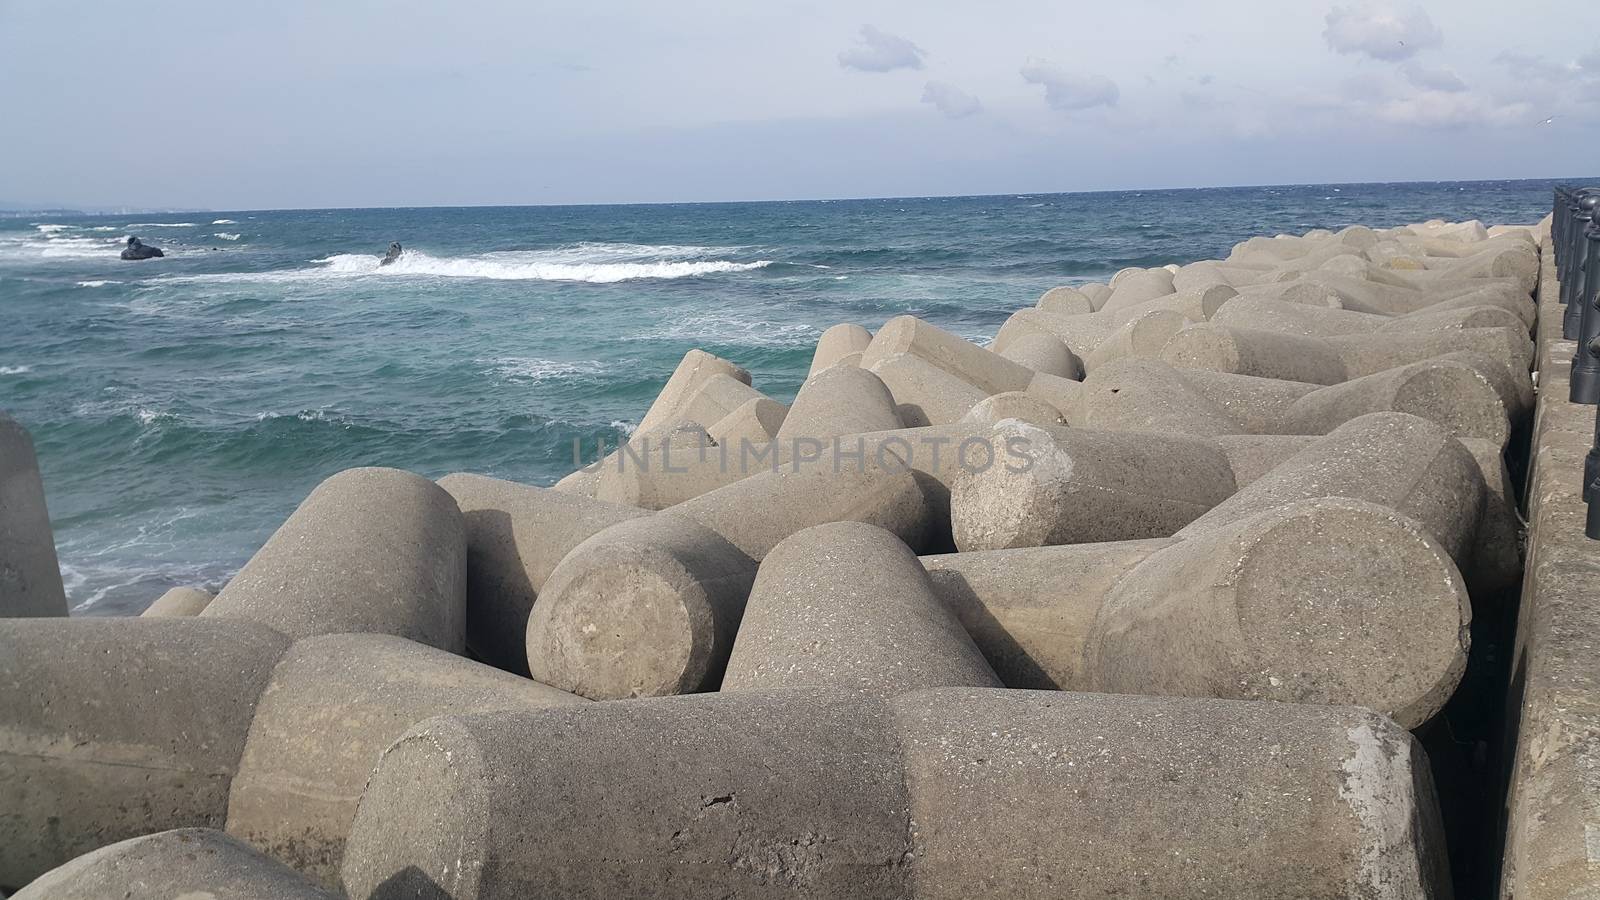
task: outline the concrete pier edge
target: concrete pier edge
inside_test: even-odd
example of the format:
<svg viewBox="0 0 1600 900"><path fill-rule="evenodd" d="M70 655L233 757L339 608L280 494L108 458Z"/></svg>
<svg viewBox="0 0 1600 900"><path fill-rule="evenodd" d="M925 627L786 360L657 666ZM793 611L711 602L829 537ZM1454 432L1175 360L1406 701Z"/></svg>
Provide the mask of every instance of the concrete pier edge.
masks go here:
<svg viewBox="0 0 1600 900"><path fill-rule="evenodd" d="M1568 382L1575 342L1562 339L1563 313L1552 251L1546 229L1538 296L1537 361L1539 390L1530 450L1525 506L1528 523L1527 556L1508 706L1508 747L1514 747L1505 806L1505 839L1499 896L1521 900L1550 900L1600 897L1600 601L1600 542L1585 539L1582 482L1584 459L1594 440L1596 407L1569 403Z"/></svg>

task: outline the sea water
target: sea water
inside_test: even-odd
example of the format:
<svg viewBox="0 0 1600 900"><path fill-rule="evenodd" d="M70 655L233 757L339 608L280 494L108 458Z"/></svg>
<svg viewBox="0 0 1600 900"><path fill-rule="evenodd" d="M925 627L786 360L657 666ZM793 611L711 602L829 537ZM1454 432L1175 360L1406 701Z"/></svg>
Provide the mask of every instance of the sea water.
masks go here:
<svg viewBox="0 0 1600 900"><path fill-rule="evenodd" d="M391 465L434 477L461 470L546 486L574 468L574 442L590 457L599 440L614 446L641 416L684 352L697 346L748 367L758 388L787 402L804 378L815 339L831 324L852 321L873 329L897 314L915 314L974 341L988 339L1010 313L1056 285L1106 280L1118 269L1224 256L1233 243L1255 235L1362 224L1382 226L1436 218L1532 223L1549 211L1551 181L1338 185L906 199L617 206L276 211L0 220L0 405L33 432L73 614L133 615L176 584L219 588L321 479L348 466ZM129 234L166 250L165 259L123 263L116 254ZM406 246L398 263L378 266L390 241Z"/></svg>

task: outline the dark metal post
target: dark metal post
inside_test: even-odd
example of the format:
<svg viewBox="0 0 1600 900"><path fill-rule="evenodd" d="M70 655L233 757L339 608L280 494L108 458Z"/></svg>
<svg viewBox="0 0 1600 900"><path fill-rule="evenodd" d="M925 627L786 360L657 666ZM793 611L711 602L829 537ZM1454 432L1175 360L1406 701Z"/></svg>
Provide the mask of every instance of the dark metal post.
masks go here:
<svg viewBox="0 0 1600 900"><path fill-rule="evenodd" d="M1582 254L1574 260L1575 279L1580 285L1579 292L1571 298L1570 308L1576 308L1579 314L1578 330L1576 336L1577 346L1572 363L1572 377L1569 394L1571 402L1591 405L1600 404L1600 305L1596 305L1600 298L1600 223L1591 219L1587 223L1583 233Z"/></svg>
<svg viewBox="0 0 1600 900"><path fill-rule="evenodd" d="M1600 203L1600 193L1590 188L1578 192L1574 210L1569 221L1565 253L1567 260L1564 272L1558 267L1558 274L1564 276L1562 296L1567 306L1563 321L1563 339L1577 340L1581 334L1582 300L1587 294L1588 272L1588 249L1587 230Z"/></svg>

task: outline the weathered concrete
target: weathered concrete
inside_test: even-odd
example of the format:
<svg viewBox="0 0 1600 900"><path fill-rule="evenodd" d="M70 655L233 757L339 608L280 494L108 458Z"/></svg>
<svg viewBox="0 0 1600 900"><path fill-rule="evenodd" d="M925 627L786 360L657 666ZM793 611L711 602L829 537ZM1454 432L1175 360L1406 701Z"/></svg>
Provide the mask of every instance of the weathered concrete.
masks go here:
<svg viewBox="0 0 1600 900"><path fill-rule="evenodd" d="M866 350L872 339L872 333L858 324L841 323L827 328L819 338L807 378L811 377L839 362L846 357Z"/></svg>
<svg viewBox="0 0 1600 900"><path fill-rule="evenodd" d="M938 593L954 609L995 670L1010 686L1367 705L1414 727L1432 716L1449 696L1464 669L1470 609L1465 586L1446 552L1415 522L1385 507L1342 498L1291 502L1184 539L1161 539L949 554L922 558Z"/></svg>
<svg viewBox="0 0 1600 900"><path fill-rule="evenodd" d="M364 795L346 857L345 885L357 897L446 896L458 898L789 897L960 899L984 896L1197 898L1248 895L1260 898L1369 896L1399 900L1449 896L1435 798L1423 753L1408 734L1381 716L1359 709L971 689L932 689L881 699L826 693L733 693L492 716L452 716L424 722L386 751Z"/></svg>
<svg viewBox="0 0 1600 900"><path fill-rule="evenodd" d="M1467 590L1451 559L1419 523L1388 508L1353 500L1322 498L1275 507L1242 522L1195 534L1153 554L1120 583L1099 612L1085 652L1091 690L1362 705L1384 712L1410 728L1427 721L1445 704L1464 671L1471 613Z"/></svg>
<svg viewBox="0 0 1600 900"><path fill-rule="evenodd" d="M705 386L718 376L725 376L748 387L751 382L750 373L735 364L695 348L685 355L654 402L640 422L635 433L650 434L667 427L692 422L707 426L738 406L738 402L714 414L696 406L696 401Z"/></svg>
<svg viewBox="0 0 1600 900"><path fill-rule="evenodd" d="M992 464L958 471L951 482L951 523L956 546L963 551L1136 539L1169 536L1234 493L1237 487L1225 452L1214 442L1189 437L1065 428L1045 429L1015 420L995 425L986 435L989 447L998 448Z"/></svg>
<svg viewBox="0 0 1600 900"><path fill-rule="evenodd" d="M1526 372L1531 361L1531 345L1520 328L1463 328L1421 332L1385 332L1357 335L1314 336L1231 327L1209 322L1190 326L1178 332L1163 346L1160 357L1174 366L1329 385L1459 351L1474 351L1495 358L1510 372Z"/></svg>
<svg viewBox="0 0 1600 900"><path fill-rule="evenodd" d="M678 514L665 512L616 524L575 547L555 568L529 618L525 639L532 678L560 689L595 700L668 695L715 689L720 681L755 573L756 562L714 531Z"/></svg>
<svg viewBox="0 0 1600 900"><path fill-rule="evenodd" d="M1124 359L1096 370L1086 377L1071 425L1097 429L1183 433L1212 436L1241 433L1322 434L1361 414L1383 411L1407 412L1438 423L1459 436L1484 438L1505 445L1515 421L1521 419L1522 386L1514 382L1499 364L1475 354L1461 353L1432 359L1338 384L1326 386L1193 369L1178 369L1157 360Z"/></svg>
<svg viewBox="0 0 1600 900"><path fill-rule="evenodd" d="M901 428L903 424L897 412L895 399L882 380L870 371L848 366L834 366L809 377L801 387L776 436L780 442L792 442L798 438L820 438Z"/></svg>
<svg viewBox="0 0 1600 900"><path fill-rule="evenodd" d="M776 471L765 471L675 506L671 512L711 528L759 563L781 540L805 528L837 521L856 521L883 527L917 550L926 547L935 527L927 477L918 473L897 446L886 439L874 446L885 448L881 453L867 450L866 435L854 447L843 441L830 445L816 444L816 456L803 459L799 455Z"/></svg>
<svg viewBox="0 0 1600 900"><path fill-rule="evenodd" d="M1564 308L1559 302L1553 257L1546 248L1539 304L1540 390L1531 451L1531 469L1526 493L1529 525L1526 575L1522 591L1510 702L1515 747L1506 808L1506 842L1500 895L1508 900L1569 900L1600 896L1600 858L1595 851L1600 824L1600 691L1595 660L1600 659L1600 605L1595 602L1595 585L1600 582L1600 543L1584 538L1586 507L1582 499L1584 459L1594 439L1595 407L1569 403L1570 362L1576 343L1561 339Z"/></svg>
<svg viewBox="0 0 1600 900"><path fill-rule="evenodd" d="M68 610L34 446L30 434L12 418L0 412L0 617L67 616Z"/></svg>
<svg viewBox="0 0 1600 900"><path fill-rule="evenodd" d="M113 897L128 900L333 900L341 894L324 890L301 875L218 830L201 828L184 828L131 838L85 854L42 875L12 900L106 900Z"/></svg>
<svg viewBox="0 0 1600 900"><path fill-rule="evenodd" d="M294 638L330 633L359 632L389 633L458 653L464 649L466 541L462 515L448 492L422 477L395 469L361 468L343 471L322 482L203 611L201 617L258 621Z"/></svg>
<svg viewBox="0 0 1600 900"><path fill-rule="evenodd" d="M910 354L977 388L985 395L1006 391L1026 389L1034 374L1032 370L912 316L900 316L888 321L876 334L863 356L862 365L871 370L880 362L899 355Z"/></svg>
<svg viewBox="0 0 1600 900"><path fill-rule="evenodd" d="M1002 685L953 614L934 593L919 559L895 536L875 526L841 522L812 527L783 540L761 563L720 690L748 691L795 687L842 688L887 695L925 687L959 686L998 687Z"/></svg>
<svg viewBox="0 0 1600 900"><path fill-rule="evenodd" d="M872 362L867 368L889 388L895 400L897 414L906 427L953 424L962 420L974 406L987 397L989 393L917 355L905 353L885 357Z"/></svg>
<svg viewBox="0 0 1600 900"><path fill-rule="evenodd" d="M565 555L592 535L617 523L648 515L646 510L471 474L451 474L438 481L456 502L464 520L467 545L465 611L466 646L476 658L509 672L527 675L526 622L544 582Z"/></svg>
<svg viewBox="0 0 1600 900"><path fill-rule="evenodd" d="M739 446L741 442L756 444L774 439L789 411L789 407L768 397L761 397L751 399L718 421L707 426L707 432L716 444Z"/></svg>
<svg viewBox="0 0 1600 900"><path fill-rule="evenodd" d="M959 424L968 425L992 425L1010 418L1042 427L1065 426L1066 419L1062 412L1053 405L1033 395L1023 392L1006 392L990 396L973 407Z"/></svg>
<svg viewBox="0 0 1600 900"><path fill-rule="evenodd" d="M440 714L537 708L588 702L576 696L442 651L388 635L356 634L313 637L296 642L278 663L257 704L228 800L226 831L335 890L344 844L362 790L383 749L419 721Z"/></svg>
<svg viewBox="0 0 1600 900"><path fill-rule="evenodd" d="M81 854L138 835L178 827L222 827L230 782L237 770L250 720L272 669L290 641L276 631L252 622L205 618L0 619L0 875L0 886L17 887Z"/></svg>
<svg viewBox="0 0 1600 900"><path fill-rule="evenodd" d="M1485 483L1477 460L1462 444L1441 427L1415 416L1393 412L1368 414L1349 421L1315 441L1242 490L1221 501L1176 532L1178 537L1189 537L1293 501L1326 497L1343 497L1385 505L1417 521L1461 566L1468 560L1486 500Z"/></svg>
<svg viewBox="0 0 1600 900"><path fill-rule="evenodd" d="M1012 342L999 354L1005 358L1037 372L1044 372L1059 377L1081 380L1084 370L1084 363L1058 338L1044 334L1030 334Z"/></svg>
<svg viewBox="0 0 1600 900"><path fill-rule="evenodd" d="M195 616L204 610L215 596L210 592L199 588L187 587L177 587L167 591L140 614L147 617L174 617Z"/></svg>

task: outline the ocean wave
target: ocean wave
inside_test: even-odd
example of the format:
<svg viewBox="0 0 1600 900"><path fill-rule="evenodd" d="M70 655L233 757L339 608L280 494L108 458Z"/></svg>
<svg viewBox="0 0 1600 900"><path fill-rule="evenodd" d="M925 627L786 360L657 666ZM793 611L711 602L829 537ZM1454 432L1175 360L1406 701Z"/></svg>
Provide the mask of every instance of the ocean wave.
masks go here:
<svg viewBox="0 0 1600 900"><path fill-rule="evenodd" d="M539 358L513 357L502 357L487 361L494 373L509 383L538 383L555 380L569 380L601 374L609 369L609 365L598 360L564 361Z"/></svg>
<svg viewBox="0 0 1600 900"><path fill-rule="evenodd" d="M216 219L211 224L215 226L218 225L228 225L237 224L236 220L226 219Z"/></svg>
<svg viewBox="0 0 1600 900"><path fill-rule="evenodd" d="M53 235L64 231L73 230L77 230L78 226L63 224L47 223L45 224L35 224L35 228L42 234L47 235Z"/></svg>
<svg viewBox="0 0 1600 900"><path fill-rule="evenodd" d="M219 239L229 241L236 241L241 238L241 234L235 233L219 232L212 235Z"/></svg>
<svg viewBox="0 0 1600 900"><path fill-rule="evenodd" d="M792 347L812 344L821 336L821 330L813 325L800 323L779 324L763 320L751 319L727 313L706 313L675 318L667 327L632 335L631 340L663 341L687 341L751 347Z"/></svg>
<svg viewBox="0 0 1600 900"><path fill-rule="evenodd" d="M86 288L97 288L106 286L112 284L120 284L124 282L113 280L89 280L76 282L76 286Z"/></svg>
<svg viewBox="0 0 1600 900"><path fill-rule="evenodd" d="M173 282L296 282L369 277L405 277L468 278L490 280L610 283L634 280L663 280L751 271L772 265L772 260L760 259L744 261L722 258L738 253L744 248L582 243L538 251L500 251L460 257L439 257L418 251L406 251L391 265L381 266L380 256L363 254L337 254L315 260L314 268L252 273L228 273L168 277Z"/></svg>
<svg viewBox="0 0 1600 900"><path fill-rule="evenodd" d="M329 270L341 274L398 276L411 275L476 278L491 280L569 281L593 283L607 283L643 279L671 279L747 271L763 268L771 264L770 260L739 262L728 260L665 260L617 262L563 262L540 259L538 254L518 253L492 253L462 258L440 258L408 250L389 266L379 267L380 257L343 253L323 260Z"/></svg>
<svg viewBox="0 0 1600 900"><path fill-rule="evenodd" d="M173 223L160 223L149 222L145 223L131 223L124 228L167 228L198 227L198 223L189 222Z"/></svg>
<svg viewBox="0 0 1600 900"><path fill-rule="evenodd" d="M12 376L26 374L32 371L30 366L22 365L17 366L0 366L0 376Z"/></svg>

